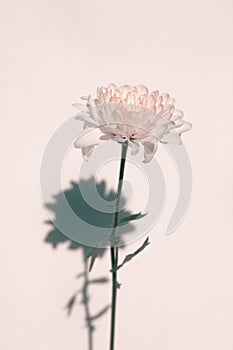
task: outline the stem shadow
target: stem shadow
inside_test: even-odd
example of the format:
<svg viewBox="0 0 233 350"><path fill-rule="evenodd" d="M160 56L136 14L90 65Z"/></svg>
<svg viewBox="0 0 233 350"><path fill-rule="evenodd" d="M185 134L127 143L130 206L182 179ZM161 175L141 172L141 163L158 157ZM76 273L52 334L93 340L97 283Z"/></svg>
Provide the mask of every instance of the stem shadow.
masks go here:
<svg viewBox="0 0 233 350"><path fill-rule="evenodd" d="M56 227L56 221L59 216L59 220L63 219L63 213L60 204L60 200L64 194L72 210L85 222L89 225L95 226L97 229L103 225L103 227L109 227L113 223L114 215L113 213L105 213L90 207L85 201L82 196L77 182L71 181L70 183L70 187L62 192L54 195L54 201L50 203L46 203L46 208L53 212L54 217L53 221L47 220L44 224L51 226L44 240L46 244L50 244L55 249L62 245L66 245L68 250L73 251L80 251L82 255L82 266L80 266L77 277L79 281L83 280L80 288L70 297L65 307L68 316L70 316L73 311L74 307L79 301L83 306L85 314L85 324L88 334L88 350L94 350L94 343L93 334L96 329L96 322L109 311L110 305L105 305L96 314L92 314L90 306L90 290L94 290L95 287L100 286L104 286L109 282L107 275L96 278L90 278L89 270L90 268L90 257L92 252L92 248L81 244L70 239ZM102 181L95 184L99 194L105 201L114 201L117 197L116 192L112 191L106 192L106 181ZM85 181L85 189L92 191L94 178L93 177ZM119 217L123 217L130 216L131 212L123 209L119 211ZM107 248L100 248L98 251L98 257L102 258L109 249ZM127 232L130 232L135 228L131 223L127 227ZM125 200L123 196L121 198L123 205ZM77 231L80 229L77 226Z"/></svg>

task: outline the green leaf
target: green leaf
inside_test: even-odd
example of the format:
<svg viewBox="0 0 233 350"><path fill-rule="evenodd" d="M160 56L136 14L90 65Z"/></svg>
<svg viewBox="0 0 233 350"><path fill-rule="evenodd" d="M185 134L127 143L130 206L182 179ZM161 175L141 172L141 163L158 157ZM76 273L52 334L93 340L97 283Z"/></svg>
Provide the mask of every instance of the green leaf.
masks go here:
<svg viewBox="0 0 233 350"><path fill-rule="evenodd" d="M126 256L122 263L111 270L111 272L114 272L118 270L124 265L128 262L130 261L137 255L142 251L150 244L149 241L149 237L147 237L145 241L143 243L141 247L140 247L134 252L130 254L126 255Z"/></svg>
<svg viewBox="0 0 233 350"><path fill-rule="evenodd" d="M96 284L101 284L109 282L109 279L104 277L102 278L98 278L90 280L89 279L89 283Z"/></svg>
<svg viewBox="0 0 233 350"><path fill-rule="evenodd" d="M143 214L142 215L140 211L139 213L133 214L129 216L125 217L121 219L120 219L118 224L120 224L124 222L127 222L135 220L142 218L147 215L147 213Z"/></svg>
<svg viewBox="0 0 233 350"><path fill-rule="evenodd" d="M121 289L121 285L123 285L117 281L117 288L120 289Z"/></svg>

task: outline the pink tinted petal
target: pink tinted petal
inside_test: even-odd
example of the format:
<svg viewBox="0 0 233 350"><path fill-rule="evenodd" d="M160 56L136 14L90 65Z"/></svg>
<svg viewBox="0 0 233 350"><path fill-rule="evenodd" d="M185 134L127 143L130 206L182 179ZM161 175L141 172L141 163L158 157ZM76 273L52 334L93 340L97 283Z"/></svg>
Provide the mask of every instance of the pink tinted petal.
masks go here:
<svg viewBox="0 0 233 350"><path fill-rule="evenodd" d="M158 145L157 141L152 142L146 141L144 142L142 142L142 144L144 147L144 161L142 162L146 163L150 162L152 159L158 147Z"/></svg>
<svg viewBox="0 0 233 350"><path fill-rule="evenodd" d="M92 97L91 96L90 94L88 97L88 105L90 106L94 105L94 101Z"/></svg>
<svg viewBox="0 0 233 350"><path fill-rule="evenodd" d="M181 118L177 119L174 123L174 121L172 122L176 125L174 127L176 128L182 126L184 124L184 120Z"/></svg>
<svg viewBox="0 0 233 350"><path fill-rule="evenodd" d="M84 160L87 161L88 161L93 151L94 147L95 146L86 146L88 147L83 147L82 150L82 155Z"/></svg>
<svg viewBox="0 0 233 350"><path fill-rule="evenodd" d="M90 106L89 109L90 113L94 120L98 123L100 122L100 118L98 112L98 108L97 110L96 106Z"/></svg>
<svg viewBox="0 0 233 350"><path fill-rule="evenodd" d="M166 120L161 118L156 124L155 128L152 130L152 134L158 139L161 139L163 136L167 131L169 125L169 121Z"/></svg>
<svg viewBox="0 0 233 350"><path fill-rule="evenodd" d="M174 106L170 105L166 105L163 109L163 110L161 114L164 118L168 118L169 119L171 117L174 110Z"/></svg>
<svg viewBox="0 0 233 350"><path fill-rule="evenodd" d="M121 94L119 90L117 88L114 93L115 97L119 97L120 99L121 95Z"/></svg>
<svg viewBox="0 0 233 350"><path fill-rule="evenodd" d="M76 103L72 104L72 106L80 111L83 111L86 107L86 106L80 103Z"/></svg>
<svg viewBox="0 0 233 350"><path fill-rule="evenodd" d="M85 121L83 125L83 129L96 127L98 125L96 123L92 123L92 122Z"/></svg>
<svg viewBox="0 0 233 350"><path fill-rule="evenodd" d="M107 89L111 96L113 96L115 91L117 88L117 86L113 83L109 84L109 86L107 88Z"/></svg>
<svg viewBox="0 0 233 350"><path fill-rule="evenodd" d="M170 132L164 135L163 136L160 140L162 143L169 143L178 145L182 144L182 141L179 134L176 132Z"/></svg>
<svg viewBox="0 0 233 350"><path fill-rule="evenodd" d="M189 130L192 128L192 124L188 122L184 121L182 125L178 127L175 127L176 132L179 134L180 134Z"/></svg>
<svg viewBox="0 0 233 350"><path fill-rule="evenodd" d="M156 96L156 103L155 104L157 108L162 102L162 96Z"/></svg>
<svg viewBox="0 0 233 350"><path fill-rule="evenodd" d="M162 96L162 101L163 105L166 105L168 100L169 100L170 97L168 93L163 93Z"/></svg>
<svg viewBox="0 0 233 350"><path fill-rule="evenodd" d="M112 139L112 135L110 134L104 134L106 135L102 135L100 138L100 140L107 141L107 140L111 140Z"/></svg>
<svg viewBox="0 0 233 350"><path fill-rule="evenodd" d="M120 89L121 95L123 100L127 98L126 97L128 93L130 88L129 85L124 85L120 87Z"/></svg>
<svg viewBox="0 0 233 350"><path fill-rule="evenodd" d="M153 109L155 109L155 103L156 101L154 97L152 96L154 95L150 95L148 99L148 108Z"/></svg>
<svg viewBox="0 0 233 350"><path fill-rule="evenodd" d="M171 120L175 121L181 118L183 118L184 114L183 111L179 110L175 109L177 110L174 110Z"/></svg>
<svg viewBox="0 0 233 350"><path fill-rule="evenodd" d="M148 88L144 85L139 85L136 87L137 93L137 95L148 95Z"/></svg>
<svg viewBox="0 0 233 350"><path fill-rule="evenodd" d="M78 139L75 141L74 146L77 148L83 148L89 146L93 146L98 144L101 143L100 137L103 135L99 128L89 128L87 129L86 129L80 134Z"/></svg>
<svg viewBox="0 0 233 350"><path fill-rule="evenodd" d="M90 113L86 112L82 112L78 113L75 117L76 120L78 120L91 123L96 125L96 121Z"/></svg>
<svg viewBox="0 0 233 350"><path fill-rule="evenodd" d="M144 96L143 94L142 101L142 105L145 109L147 106L148 100L148 96L145 94Z"/></svg>
<svg viewBox="0 0 233 350"><path fill-rule="evenodd" d="M152 90L151 95L153 95L156 99L159 95L159 91L157 90L153 91Z"/></svg>
<svg viewBox="0 0 233 350"><path fill-rule="evenodd" d="M102 133L107 134L111 134L111 135L116 133L117 128L117 124L105 124L107 125L102 125L99 127Z"/></svg>
<svg viewBox="0 0 233 350"><path fill-rule="evenodd" d="M117 122L121 122L123 120L122 115L119 110L115 109L112 113L112 115L115 121Z"/></svg>
<svg viewBox="0 0 233 350"><path fill-rule="evenodd" d="M157 106L155 112L156 110L156 114L161 115L162 115L163 109L163 105L159 104L161 105Z"/></svg>
<svg viewBox="0 0 233 350"><path fill-rule="evenodd" d="M128 143L131 148L131 153L132 155L136 155L139 151L140 147L140 144L134 141L130 141L129 139Z"/></svg>
<svg viewBox="0 0 233 350"><path fill-rule="evenodd" d="M143 130L139 132L137 132L137 133L134 137L134 139L140 142L142 140L148 137L148 135L149 135L147 131L143 131Z"/></svg>
<svg viewBox="0 0 233 350"><path fill-rule="evenodd" d="M107 101L105 97L105 93L104 95L102 88L99 88L99 96L98 97L100 105L101 104L105 104Z"/></svg>
<svg viewBox="0 0 233 350"><path fill-rule="evenodd" d="M169 105L173 105L174 107L175 103L175 99L170 97L167 101L168 106Z"/></svg>

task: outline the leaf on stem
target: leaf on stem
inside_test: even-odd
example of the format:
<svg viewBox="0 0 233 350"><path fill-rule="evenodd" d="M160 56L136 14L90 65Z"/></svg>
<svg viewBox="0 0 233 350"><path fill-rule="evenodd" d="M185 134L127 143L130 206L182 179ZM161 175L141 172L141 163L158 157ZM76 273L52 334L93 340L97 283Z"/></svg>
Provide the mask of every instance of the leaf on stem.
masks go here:
<svg viewBox="0 0 233 350"><path fill-rule="evenodd" d="M122 284L117 281L117 288L120 289Z"/></svg>
<svg viewBox="0 0 233 350"><path fill-rule="evenodd" d="M125 217L121 219L120 219L118 224L120 224L124 222L127 222L135 220L142 218L147 215L147 213L143 214L140 211L139 213L133 214L129 216Z"/></svg>
<svg viewBox="0 0 233 350"><path fill-rule="evenodd" d="M145 241L143 243L141 247L140 247L134 252L130 254L126 255L126 256L122 263L119 265L115 267L110 271L112 272L116 272L118 270L124 265L130 261L138 254L142 251L150 244L149 239L149 237L147 237Z"/></svg>
<svg viewBox="0 0 233 350"><path fill-rule="evenodd" d="M89 279L89 283L96 284L101 284L106 283L110 280L109 279L104 277L102 278L98 278L90 280Z"/></svg>

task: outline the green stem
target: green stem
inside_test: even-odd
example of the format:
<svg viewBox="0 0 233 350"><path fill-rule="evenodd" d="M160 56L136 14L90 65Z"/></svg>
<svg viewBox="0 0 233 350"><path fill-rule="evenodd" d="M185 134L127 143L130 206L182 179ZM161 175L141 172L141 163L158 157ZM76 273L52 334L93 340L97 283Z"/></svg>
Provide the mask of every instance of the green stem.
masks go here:
<svg viewBox="0 0 233 350"><path fill-rule="evenodd" d="M114 271L114 267L118 265L118 247L111 246L111 255L112 277L112 296L111 319L111 329L110 346L110 350L114 350L115 327L116 311L117 289L117 271ZM114 216L112 236L114 237L117 225L118 225L118 217L119 205L121 196L123 181L125 167L126 157L128 147L128 143L123 143L122 146L121 159L119 176L117 192L117 197L115 211Z"/></svg>

